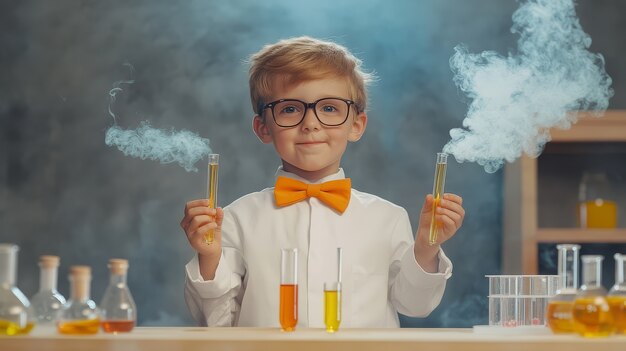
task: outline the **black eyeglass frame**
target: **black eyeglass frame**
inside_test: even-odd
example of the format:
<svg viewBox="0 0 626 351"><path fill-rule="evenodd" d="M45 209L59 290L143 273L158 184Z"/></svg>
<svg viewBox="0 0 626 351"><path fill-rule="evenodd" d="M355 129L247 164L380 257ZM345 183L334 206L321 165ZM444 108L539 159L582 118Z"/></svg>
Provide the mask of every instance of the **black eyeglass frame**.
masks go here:
<svg viewBox="0 0 626 351"><path fill-rule="evenodd" d="M280 99L260 106L259 113L260 111L261 116L264 110L269 108L271 109L272 117L277 125L284 128L289 128L297 126L303 121L309 108L313 110L315 116L320 123L325 126L332 127L340 126L346 122L350 114L351 106L357 107L355 101L338 97L325 97L310 103L301 100L295 99ZM344 101L348 106L347 114L342 122L337 124L329 124L322 122L317 113L316 106L320 101L331 99ZM301 119L295 124L287 126L282 125L277 122L275 116L274 112L274 108L278 103L290 101L298 102L303 104L305 108L302 115Z"/></svg>

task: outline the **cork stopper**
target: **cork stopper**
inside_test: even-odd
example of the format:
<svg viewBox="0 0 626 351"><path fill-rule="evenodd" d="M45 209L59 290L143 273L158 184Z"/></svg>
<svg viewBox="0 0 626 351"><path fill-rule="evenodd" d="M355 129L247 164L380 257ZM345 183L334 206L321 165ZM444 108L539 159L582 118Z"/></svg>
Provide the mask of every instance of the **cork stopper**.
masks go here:
<svg viewBox="0 0 626 351"><path fill-rule="evenodd" d="M90 266L76 265L70 267L70 276L73 278L91 278L91 270Z"/></svg>
<svg viewBox="0 0 626 351"><path fill-rule="evenodd" d="M70 271L71 293L72 299L85 300L89 298L90 291L91 271L90 266L75 265L70 267Z"/></svg>
<svg viewBox="0 0 626 351"><path fill-rule="evenodd" d="M116 275L126 275L129 266L128 261L129 260L124 259L114 258L109 260L108 268L110 269L110 273Z"/></svg>
<svg viewBox="0 0 626 351"><path fill-rule="evenodd" d="M42 268L58 268L60 261L60 260L59 256L47 255L41 255L39 259L39 266Z"/></svg>

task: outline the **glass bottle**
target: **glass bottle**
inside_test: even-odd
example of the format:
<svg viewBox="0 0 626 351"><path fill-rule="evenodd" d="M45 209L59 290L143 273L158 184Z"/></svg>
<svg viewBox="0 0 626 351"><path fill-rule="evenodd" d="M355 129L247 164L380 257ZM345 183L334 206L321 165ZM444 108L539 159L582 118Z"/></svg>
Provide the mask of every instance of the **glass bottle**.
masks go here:
<svg viewBox="0 0 626 351"><path fill-rule="evenodd" d="M607 299L610 307L616 332L622 334L626 334L626 284L625 280L626 264L626 255L620 254L615 254L614 256L616 265L615 270L615 283L609 292Z"/></svg>
<svg viewBox="0 0 626 351"><path fill-rule="evenodd" d="M30 304L27 298L15 284L17 275L17 254L19 250L19 246L12 244L0 244L0 335L19 335L28 334L34 326L34 322L31 318L32 313L29 312Z"/></svg>
<svg viewBox="0 0 626 351"><path fill-rule="evenodd" d="M578 269L579 265L578 260L580 245L570 244L562 244L557 245L558 255L558 274L560 278L560 286L557 290L557 294L549 300L547 311L547 324L554 333L572 333L574 330L572 314L574 302L576 296L578 284Z"/></svg>
<svg viewBox="0 0 626 351"><path fill-rule="evenodd" d="M617 207L611 187L610 183L605 173L587 173L586 171L583 175L579 188L578 219L580 228L616 228L617 224Z"/></svg>
<svg viewBox="0 0 626 351"><path fill-rule="evenodd" d="M110 259L108 266L110 273L110 280L100 304L101 320L102 329L106 332L112 333L123 332L129 332L134 328L137 317L137 312L136 305L129 289L126 283L127 279L128 261L124 259Z"/></svg>
<svg viewBox="0 0 626 351"><path fill-rule="evenodd" d="M69 300L65 305L62 311L60 319L57 325L58 333L67 334L94 334L98 332L100 325L99 314L95 303L90 297L91 267L87 266L71 266L69 278L71 294Z"/></svg>
<svg viewBox="0 0 626 351"><path fill-rule="evenodd" d="M40 286L39 290L31 299L31 306L33 313L38 325L51 325L57 322L60 316L61 309L66 302L65 298L57 290L57 277L60 258L56 256L45 255L40 257L39 261L40 273Z"/></svg>
<svg viewBox="0 0 626 351"><path fill-rule="evenodd" d="M583 282L575 300L573 309L574 329L577 333L585 337L604 337L608 336L612 333L614 328L611 314L608 302L606 299L606 290L601 284L601 271L603 256L599 255L584 255L581 257L583 264L583 270L582 272Z"/></svg>

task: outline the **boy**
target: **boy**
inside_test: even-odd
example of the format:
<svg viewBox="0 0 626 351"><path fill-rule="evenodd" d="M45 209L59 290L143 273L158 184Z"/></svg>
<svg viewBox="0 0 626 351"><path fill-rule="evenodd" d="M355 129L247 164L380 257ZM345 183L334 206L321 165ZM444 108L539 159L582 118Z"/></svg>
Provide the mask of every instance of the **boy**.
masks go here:
<svg viewBox="0 0 626 351"><path fill-rule="evenodd" d="M253 121L254 132L264 144L272 143L283 163L277 172L277 186L244 196L225 208L209 209L207 199L187 202L181 225L197 255L186 265L185 299L193 316L201 325L279 327L280 248L298 248L299 327L324 327L323 282L336 280L336 247L343 247L342 293L343 299L342 327L399 327L397 312L411 316L426 316L439 304L452 268L451 262L444 254L439 245L453 236L461 225L464 215L461 197L451 194L445 195L436 217L442 229L436 246L427 245L433 196L426 196L414 242L407 212L402 208L375 196L352 189L340 166L340 161L348 143L359 141L367 126L365 87L371 77L361 71L359 60L339 45L306 37L287 39L268 46L251 57L250 84L252 104L256 114ZM215 230L215 241L208 246L202 236L209 230Z"/></svg>

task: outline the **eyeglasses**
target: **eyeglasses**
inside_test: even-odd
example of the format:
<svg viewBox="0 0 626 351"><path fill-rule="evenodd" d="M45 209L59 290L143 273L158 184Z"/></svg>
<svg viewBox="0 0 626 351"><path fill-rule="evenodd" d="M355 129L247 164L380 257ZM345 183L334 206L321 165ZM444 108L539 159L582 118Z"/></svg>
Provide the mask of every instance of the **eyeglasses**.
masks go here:
<svg viewBox="0 0 626 351"><path fill-rule="evenodd" d="M307 109L311 108L320 123L326 126L338 126L343 124L347 120L350 110L350 106L356 103L351 100L339 98L323 98L311 103L295 99L282 99L274 101L264 105L260 110L271 109L273 118L276 124L281 127L293 127L301 123L304 119Z"/></svg>

